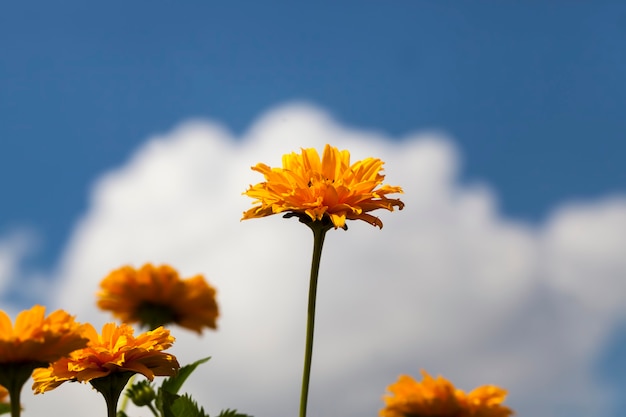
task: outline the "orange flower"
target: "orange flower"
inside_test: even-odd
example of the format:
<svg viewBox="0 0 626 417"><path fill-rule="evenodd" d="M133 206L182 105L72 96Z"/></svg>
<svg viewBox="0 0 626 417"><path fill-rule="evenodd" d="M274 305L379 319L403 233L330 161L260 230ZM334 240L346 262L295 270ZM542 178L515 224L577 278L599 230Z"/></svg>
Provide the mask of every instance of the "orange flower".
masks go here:
<svg viewBox="0 0 626 417"><path fill-rule="evenodd" d="M157 267L147 263L140 269L135 269L129 266L123 267L112 272L101 281L98 304L101 309L112 311L113 315L122 321L128 323L138 322L151 328L174 323L202 334L203 327L216 329L216 320L219 314L215 296L216 292L200 274L184 280L179 278L178 272L168 265Z"/></svg>
<svg viewBox="0 0 626 417"><path fill-rule="evenodd" d="M302 149L301 154L292 153L284 155L282 159L282 168L272 168L262 163L251 168L264 175L266 181L250 187L244 194L256 200L257 205L243 214L242 220L263 217L287 211L286 217L296 216L304 222L328 220L336 228L346 228L345 219L362 220L381 228L383 225L380 219L367 213L381 208L393 211L394 207L403 208L404 204L398 199L388 199L386 194L402 193L402 188L395 186L381 185L385 175L381 174L383 163L380 159L368 158L350 165L350 153L346 150L341 150L326 144L321 161L316 149Z"/></svg>
<svg viewBox="0 0 626 417"><path fill-rule="evenodd" d="M513 414L512 410L500 404L503 403L506 397L507 391L501 388L490 385L482 386L475 389L461 399L469 411L469 416L482 417L507 417Z"/></svg>
<svg viewBox="0 0 626 417"><path fill-rule="evenodd" d="M400 376L397 382L389 386L388 390L391 394L383 397L386 405L378 414L382 417L510 417L514 412L502 404L506 396L506 391L498 387L489 385L480 387L467 394L463 391L455 388L449 381L440 376L435 379L422 370L423 382L416 382L412 377L405 375Z"/></svg>
<svg viewBox="0 0 626 417"><path fill-rule="evenodd" d="M74 350L84 347L88 340L81 334L86 326L75 322L73 317L62 310L57 310L45 318L45 307L36 304L31 309L19 313L13 326L10 319L6 313L0 310L0 385L7 389L10 397L10 405L12 416L20 416L20 398L23 385L28 380L35 369L46 367L52 362L67 355Z"/></svg>
<svg viewBox="0 0 626 417"><path fill-rule="evenodd" d="M426 372L422 371L424 377L422 382L415 381L412 377L405 375L400 376L397 382L389 386L387 390L394 395L389 395L384 398L386 406L380 413L380 417L403 417L407 416L434 417L455 417L459 415L461 407L457 400L454 387L451 383L440 376L435 379L430 376Z"/></svg>
<svg viewBox="0 0 626 417"><path fill-rule="evenodd" d="M63 358L55 362L47 368L36 370L33 374L34 383L33 390L38 394L55 388L66 381L75 381L86 382L120 373L141 373L152 381L155 376L171 376L177 372L179 365L175 356L161 351L172 346L174 339L169 332L161 327L135 337L133 328L126 324L107 323L103 326L101 335L90 325L86 325L84 334L89 340L88 347L72 352L68 358Z"/></svg>
<svg viewBox="0 0 626 417"><path fill-rule="evenodd" d="M10 318L5 312L0 310L0 364L34 362L49 363L69 354L69 353L86 345L87 341L81 334L83 326L74 321L74 317L62 310L58 310L45 317L45 307L36 304L32 309L20 312L15 321L15 326L12 326Z"/></svg>

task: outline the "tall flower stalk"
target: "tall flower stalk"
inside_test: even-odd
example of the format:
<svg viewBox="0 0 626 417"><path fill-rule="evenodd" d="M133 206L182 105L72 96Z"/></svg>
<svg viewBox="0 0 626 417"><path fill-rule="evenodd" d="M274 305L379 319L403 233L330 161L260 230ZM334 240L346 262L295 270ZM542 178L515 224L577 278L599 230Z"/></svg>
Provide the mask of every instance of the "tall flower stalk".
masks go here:
<svg viewBox="0 0 626 417"><path fill-rule="evenodd" d="M299 416L305 416L307 407L311 365L312 359L314 332L316 302L317 284L322 250L326 232L333 226L324 224L320 222L308 223L313 232L314 238L313 253L311 267L309 289L307 313L306 338L303 375L301 391L300 411Z"/></svg>
<svg viewBox="0 0 626 417"><path fill-rule="evenodd" d="M369 158L350 164L350 155L348 151L326 145L321 159L315 148L303 149L300 154L293 153L282 156L282 168L272 168L262 162L251 168L265 176L265 181L250 187L244 194L255 199L255 206L244 213L242 220L263 217L279 213L285 213L284 217L295 217L312 229L314 237L314 245L310 277L303 376L299 417L306 417L313 345L316 297L318 277L322 250L326 232L332 228L341 228L347 230L346 220L361 220L378 227L382 228L382 221L368 212L382 208L391 211L395 208L402 209L404 205L399 199L388 198L387 194L402 193L401 187L381 184L385 176L381 174L383 162L376 158Z"/></svg>

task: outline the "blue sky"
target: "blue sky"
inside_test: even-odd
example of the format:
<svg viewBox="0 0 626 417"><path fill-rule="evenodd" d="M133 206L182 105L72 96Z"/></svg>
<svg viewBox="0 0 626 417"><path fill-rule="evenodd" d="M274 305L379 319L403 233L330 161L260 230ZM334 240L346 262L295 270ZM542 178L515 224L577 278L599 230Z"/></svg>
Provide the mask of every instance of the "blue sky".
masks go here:
<svg viewBox="0 0 626 417"><path fill-rule="evenodd" d="M379 2L329 3L305 7L284 3L210 7L202 2L130 4L97 8L80 2L66 2L63 7L42 3L4 6L0 24L0 101L2 145L0 183L9 204L3 204L1 228L22 224L32 225L45 236L43 261L53 259L74 218L84 209L89 186L100 171L122 163L148 135L164 131L193 116L216 119L235 132L243 132L264 108L303 98L325 107L344 123L382 130L396 137L421 129L442 129L455 137L464 155L463 177L486 179L500 192L503 211L529 220L540 220L557 201L595 196L620 190L626 182L626 169L623 163L626 95L625 7L619 3L587 2L514 3L486 2L468 3L398 2L392 7Z"/></svg>
<svg viewBox="0 0 626 417"><path fill-rule="evenodd" d="M127 165L137 151L154 135L170 135L173 128L188 120L214 120L239 141L267 111L295 102L305 102L322 109L344 128L376 132L394 142L405 143L414 132L440 132L450 138L460 158L458 184L486 183L494 196L495 211L504 218L539 228L548 223L555 210L565 204L592 202L623 194L626 183L626 116L626 6L618 2L393 2L323 2L305 6L282 2L234 3L216 6L204 2L108 4L100 7L70 0L61 6L52 3L3 5L0 15L0 187L4 191L0 211L0 236L27 228L37 235L40 246L21 262L21 271L46 271L59 268L80 217L89 212L95 185L104 173ZM620 336L605 347L610 359L598 357L598 374L618 384L626 379L622 373L608 372L620 354ZM294 150L279 148L277 154Z"/></svg>

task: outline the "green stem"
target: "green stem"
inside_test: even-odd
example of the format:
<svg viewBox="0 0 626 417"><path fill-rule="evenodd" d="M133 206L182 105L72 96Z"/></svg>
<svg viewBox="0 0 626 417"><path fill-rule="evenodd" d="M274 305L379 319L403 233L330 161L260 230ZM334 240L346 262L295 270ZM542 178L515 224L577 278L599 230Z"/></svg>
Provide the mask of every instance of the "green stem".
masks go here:
<svg viewBox="0 0 626 417"><path fill-rule="evenodd" d="M317 285L321 256L325 235L330 228L329 226L320 222L313 222L307 225L312 229L314 236L314 243L310 277L307 319L305 354L300 406L299 417L305 417L306 414L310 375L313 347L315 312Z"/></svg>
<svg viewBox="0 0 626 417"><path fill-rule="evenodd" d="M115 398L105 397L106 402L107 406L107 417L116 417L117 415L117 402L118 398Z"/></svg>
<svg viewBox="0 0 626 417"><path fill-rule="evenodd" d="M11 417L20 417L21 411L21 405L20 401L22 385L16 384L9 388L7 387L10 397L11 413Z"/></svg>
<svg viewBox="0 0 626 417"><path fill-rule="evenodd" d="M155 417L159 417L159 415L157 411L151 403L150 403L146 405L148 406L148 407L151 411Z"/></svg>
<svg viewBox="0 0 626 417"><path fill-rule="evenodd" d="M34 369L41 367L46 367L50 364L46 362L29 361L24 362L10 363L4 363L0 364L0 385L4 386L9 393L11 413L11 417L20 417L21 411L20 397L23 386L30 377Z"/></svg>
<svg viewBox="0 0 626 417"><path fill-rule="evenodd" d="M104 377L96 378L90 380L90 384L98 391L102 394L105 399L107 407L107 417L116 417L117 413L117 406L120 395L129 380L134 374L134 372L127 371L123 372L114 372Z"/></svg>

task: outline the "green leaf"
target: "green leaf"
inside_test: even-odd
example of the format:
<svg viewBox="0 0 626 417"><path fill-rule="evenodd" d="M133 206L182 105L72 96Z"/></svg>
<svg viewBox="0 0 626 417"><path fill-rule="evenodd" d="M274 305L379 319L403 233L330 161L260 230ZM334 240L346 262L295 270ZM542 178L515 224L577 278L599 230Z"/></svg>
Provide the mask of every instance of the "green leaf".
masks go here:
<svg viewBox="0 0 626 417"><path fill-rule="evenodd" d="M195 362L184 366L179 369L177 375L170 377L164 380L161 386L162 389L172 394L177 394L183 384L189 376L196 368L199 365L208 361L211 357L206 357Z"/></svg>
<svg viewBox="0 0 626 417"><path fill-rule="evenodd" d="M11 412L11 408L10 404L2 403L0 403L0 414L6 414Z"/></svg>
<svg viewBox="0 0 626 417"><path fill-rule="evenodd" d="M186 394L176 399L172 405L171 410L175 416L186 417L209 417L208 414L205 414L204 409L197 404L188 394Z"/></svg>
<svg viewBox="0 0 626 417"><path fill-rule="evenodd" d="M156 402L156 406L159 411L163 417L177 417L172 410L172 404L181 396L169 392L159 388L157 395Z"/></svg>
<svg viewBox="0 0 626 417"><path fill-rule="evenodd" d="M226 409L221 411L218 417L253 417L246 414L240 413L235 410Z"/></svg>

